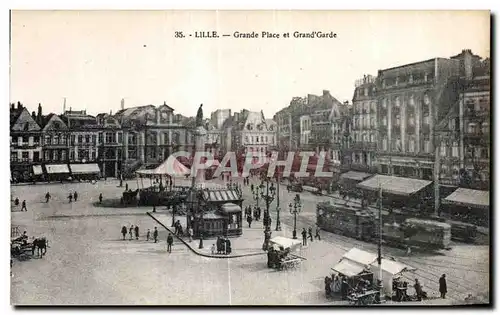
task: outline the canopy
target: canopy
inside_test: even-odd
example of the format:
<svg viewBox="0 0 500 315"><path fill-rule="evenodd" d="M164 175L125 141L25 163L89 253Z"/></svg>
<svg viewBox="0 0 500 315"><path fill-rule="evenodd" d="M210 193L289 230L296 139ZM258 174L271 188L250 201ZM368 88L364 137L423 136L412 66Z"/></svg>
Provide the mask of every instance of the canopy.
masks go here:
<svg viewBox="0 0 500 315"><path fill-rule="evenodd" d="M417 269L401 263L390 259L385 259L384 257L381 262L381 266L383 271L388 273L392 275L396 275L402 273L400 272L409 271L413 271ZM378 261L375 261L371 264L372 268L378 269Z"/></svg>
<svg viewBox="0 0 500 315"><path fill-rule="evenodd" d="M100 173L100 170L98 165L94 163L90 164L71 164L70 166L72 174L89 174Z"/></svg>
<svg viewBox="0 0 500 315"><path fill-rule="evenodd" d="M219 190L209 190L203 191L203 195L205 200L209 202L223 202L238 201L241 199L238 193L233 190L221 189Z"/></svg>
<svg viewBox="0 0 500 315"><path fill-rule="evenodd" d="M61 174L70 173L70 171L67 164L56 164L52 165L46 165L46 169L48 174Z"/></svg>
<svg viewBox="0 0 500 315"><path fill-rule="evenodd" d="M341 174L340 178L343 179L348 179L358 181L362 181L371 176L372 174L362 172L348 171L348 172Z"/></svg>
<svg viewBox="0 0 500 315"><path fill-rule="evenodd" d="M218 220L225 219L225 217L218 214L212 213L206 213L204 214L203 215L203 219L206 220Z"/></svg>
<svg viewBox="0 0 500 315"><path fill-rule="evenodd" d="M477 190L462 188L458 188L454 192L444 199L447 203L454 204L460 204L465 206L489 208L489 191L485 191Z"/></svg>
<svg viewBox="0 0 500 315"><path fill-rule="evenodd" d="M221 206L223 213L235 213L242 212L242 211L241 207L233 203L226 203Z"/></svg>
<svg viewBox="0 0 500 315"><path fill-rule="evenodd" d="M372 263L377 260L377 255L355 248L350 249L347 253L343 255L343 258L348 259L364 266L369 265Z"/></svg>
<svg viewBox="0 0 500 315"><path fill-rule="evenodd" d="M353 277L362 273L364 269L365 268L361 265L349 260L350 259L342 259L336 266L331 269L339 273L348 277Z"/></svg>
<svg viewBox="0 0 500 315"><path fill-rule="evenodd" d="M382 175L375 175L375 176L364 181L358 184L357 187L360 188L374 191L378 191L381 187L383 192L387 192L395 195L408 196L417 192L421 190L426 187L432 183L431 181L424 180L390 176Z"/></svg>
<svg viewBox="0 0 500 315"><path fill-rule="evenodd" d="M155 169L155 173L160 174L164 174L169 175L175 177L182 177L186 175L191 174L191 170L185 166L180 162L173 156L169 156L162 164Z"/></svg>
<svg viewBox="0 0 500 315"><path fill-rule="evenodd" d="M277 236L273 238L268 241L273 245L276 245L285 249L291 248L289 249L294 250L300 247L302 243L301 241L280 236Z"/></svg>
<svg viewBox="0 0 500 315"><path fill-rule="evenodd" d="M34 175L43 175L43 170L41 165L34 165L33 167L33 171Z"/></svg>
<svg viewBox="0 0 500 315"><path fill-rule="evenodd" d="M170 156L160 165L154 169L143 169L136 171L137 174L142 175L148 176L161 175L168 175L174 177L181 177L186 175L191 174L191 171L174 157Z"/></svg>

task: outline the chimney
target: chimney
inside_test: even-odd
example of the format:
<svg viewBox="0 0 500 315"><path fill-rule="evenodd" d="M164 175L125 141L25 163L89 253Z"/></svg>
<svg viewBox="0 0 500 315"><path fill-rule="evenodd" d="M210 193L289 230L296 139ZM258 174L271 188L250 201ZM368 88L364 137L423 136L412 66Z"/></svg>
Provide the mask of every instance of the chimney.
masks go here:
<svg viewBox="0 0 500 315"><path fill-rule="evenodd" d="M122 97L121 102L121 110L124 110L125 106L125 101Z"/></svg>
<svg viewBox="0 0 500 315"><path fill-rule="evenodd" d="M473 73L472 72L472 54L471 50L467 49L465 50L463 50L463 55L464 73L465 77L467 80L471 80L472 78Z"/></svg>
<svg viewBox="0 0 500 315"><path fill-rule="evenodd" d="M323 96L327 96L329 94L329 90L323 90Z"/></svg>
<svg viewBox="0 0 500 315"><path fill-rule="evenodd" d="M11 103L11 110L15 110L15 103Z"/></svg>
<svg viewBox="0 0 500 315"><path fill-rule="evenodd" d="M35 111L32 111L32 115L31 113L33 120L36 120L34 121L39 122L39 120L38 119Z"/></svg>
<svg viewBox="0 0 500 315"><path fill-rule="evenodd" d="M23 106L19 100L17 104L17 109L22 109L23 107Z"/></svg>

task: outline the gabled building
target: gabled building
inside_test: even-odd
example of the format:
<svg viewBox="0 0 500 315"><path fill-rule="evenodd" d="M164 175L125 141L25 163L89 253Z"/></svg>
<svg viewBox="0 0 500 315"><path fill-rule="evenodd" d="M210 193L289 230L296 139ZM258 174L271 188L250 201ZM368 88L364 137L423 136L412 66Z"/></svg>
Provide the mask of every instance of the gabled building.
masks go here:
<svg viewBox="0 0 500 315"><path fill-rule="evenodd" d="M59 115L52 113L43 117L42 122L43 155L43 163L69 163L69 153L72 148L69 141L70 137L70 130L66 124Z"/></svg>
<svg viewBox="0 0 500 315"><path fill-rule="evenodd" d="M10 112L10 152L11 178L15 181L29 181L32 177L33 171L33 166L41 162L42 151L41 140L41 127L37 121L41 115L41 106L39 103L39 112L38 116L33 112L31 116L29 112L19 101L16 105L11 103Z"/></svg>

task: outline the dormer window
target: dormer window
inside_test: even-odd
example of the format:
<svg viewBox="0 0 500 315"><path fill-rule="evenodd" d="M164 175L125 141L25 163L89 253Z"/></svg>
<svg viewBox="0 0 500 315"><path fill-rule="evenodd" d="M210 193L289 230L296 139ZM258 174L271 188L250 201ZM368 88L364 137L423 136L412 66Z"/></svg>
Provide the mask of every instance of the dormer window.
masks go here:
<svg viewBox="0 0 500 315"><path fill-rule="evenodd" d="M252 124L247 124L247 129L249 130L253 130L253 128Z"/></svg>

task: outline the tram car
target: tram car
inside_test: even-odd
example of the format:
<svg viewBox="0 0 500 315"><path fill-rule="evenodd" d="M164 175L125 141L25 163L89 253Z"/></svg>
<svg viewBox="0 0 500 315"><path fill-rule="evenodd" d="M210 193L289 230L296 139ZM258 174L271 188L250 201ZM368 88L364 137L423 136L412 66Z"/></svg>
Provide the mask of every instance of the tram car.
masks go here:
<svg viewBox="0 0 500 315"><path fill-rule="evenodd" d="M320 228L326 231L366 241L375 241L378 239L379 221L377 217L370 209L364 210L358 207L353 207L340 204L333 204L329 202L323 202L317 204L317 223ZM406 246L419 247L433 250L440 249L449 249L451 240L451 224L430 220L413 218L409 218L404 220L401 224L393 223L384 223L382 229L383 240L387 245L397 247L408 247Z"/></svg>
<svg viewBox="0 0 500 315"><path fill-rule="evenodd" d="M410 218L405 220L402 224L384 224L383 229L383 239L386 244L397 246L411 246L429 249L449 249L451 241L451 225L447 223L430 220Z"/></svg>
<svg viewBox="0 0 500 315"><path fill-rule="evenodd" d="M339 204L332 204L329 202L322 202L317 205L317 223L320 228L326 231L362 240L369 241L374 237L376 237L375 224L374 226L375 216L368 211Z"/></svg>

